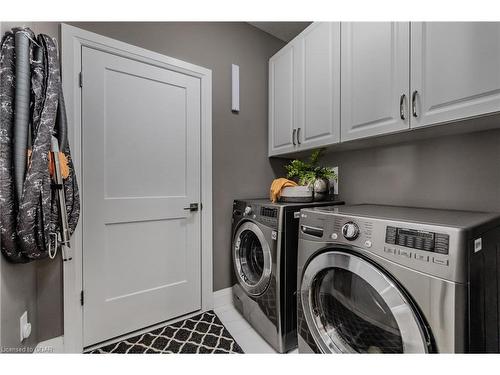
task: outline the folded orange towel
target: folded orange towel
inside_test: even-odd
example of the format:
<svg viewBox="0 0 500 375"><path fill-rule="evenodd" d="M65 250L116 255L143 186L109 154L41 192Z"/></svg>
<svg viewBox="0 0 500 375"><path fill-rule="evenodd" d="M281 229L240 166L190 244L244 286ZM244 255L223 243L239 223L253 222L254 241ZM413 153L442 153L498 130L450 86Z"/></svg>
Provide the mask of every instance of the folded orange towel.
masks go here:
<svg viewBox="0 0 500 375"><path fill-rule="evenodd" d="M270 198L273 203L274 203L278 200L281 195L281 190L285 187L291 187L298 186L298 184L293 181L289 180L285 178L278 178L273 181L270 188Z"/></svg>

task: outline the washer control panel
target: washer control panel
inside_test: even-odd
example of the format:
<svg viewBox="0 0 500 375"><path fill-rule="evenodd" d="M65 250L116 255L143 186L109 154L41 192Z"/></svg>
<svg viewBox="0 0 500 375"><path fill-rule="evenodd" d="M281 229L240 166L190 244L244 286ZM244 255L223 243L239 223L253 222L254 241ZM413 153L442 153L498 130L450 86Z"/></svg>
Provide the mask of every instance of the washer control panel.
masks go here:
<svg viewBox="0 0 500 375"><path fill-rule="evenodd" d="M463 282L467 280L464 261L467 248L465 236L463 232L453 227L442 226L382 218L372 218L304 208L301 212L299 240L322 242L330 246L334 245L353 247L357 250L362 250L401 265L438 277L459 282Z"/></svg>
<svg viewBox="0 0 500 375"><path fill-rule="evenodd" d="M397 245L419 250L422 250L446 255L449 251L449 235L445 234L413 229L401 228L390 226L386 226L385 243L392 245Z"/></svg>

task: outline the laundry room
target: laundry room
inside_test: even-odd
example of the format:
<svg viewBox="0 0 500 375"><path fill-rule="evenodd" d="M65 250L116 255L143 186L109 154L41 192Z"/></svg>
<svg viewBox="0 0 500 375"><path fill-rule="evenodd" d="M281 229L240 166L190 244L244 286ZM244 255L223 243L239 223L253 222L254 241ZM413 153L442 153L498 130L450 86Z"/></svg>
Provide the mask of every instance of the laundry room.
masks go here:
<svg viewBox="0 0 500 375"><path fill-rule="evenodd" d="M385 12L366 1L362 11L350 3L338 9L301 3L285 12L278 4L246 3L246 7L185 3L177 9L126 6L119 10L92 2L76 12L49 0L45 8L35 1L30 13L2 4L0 64L0 359L16 363L23 353L36 368L39 354L73 354L80 362L116 361L134 354L139 367L148 354L174 354L175 358L212 358L201 354L267 354L271 363L306 369L314 358L327 367L338 357L320 354L372 354L363 366L422 357L380 356L384 354L451 354L500 361L500 16L465 5L452 14L446 5L427 16L428 2L408 19L407 9Z"/></svg>

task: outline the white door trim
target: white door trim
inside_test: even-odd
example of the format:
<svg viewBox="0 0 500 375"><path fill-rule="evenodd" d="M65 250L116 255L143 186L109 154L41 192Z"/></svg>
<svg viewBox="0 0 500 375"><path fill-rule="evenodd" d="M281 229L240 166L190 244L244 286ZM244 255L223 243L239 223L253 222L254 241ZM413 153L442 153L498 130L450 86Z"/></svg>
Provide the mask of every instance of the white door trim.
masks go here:
<svg viewBox="0 0 500 375"><path fill-rule="evenodd" d="M82 152L81 90L79 83L79 74L81 70L81 53L84 46L165 68L199 78L201 82L201 200L202 204L201 217L201 269L202 296L201 311L205 311L213 308L212 256L212 122L212 71L208 69L100 35L61 23L62 77L68 120L68 131L76 174L79 183L81 200L85 200L85 193L82 189L83 185L81 166ZM74 252L73 260L63 264L64 326L64 352L80 353L83 351L83 311L80 301L80 293L82 289L82 249L83 243L82 218L71 239L71 245ZM81 216L85 215L82 209Z"/></svg>

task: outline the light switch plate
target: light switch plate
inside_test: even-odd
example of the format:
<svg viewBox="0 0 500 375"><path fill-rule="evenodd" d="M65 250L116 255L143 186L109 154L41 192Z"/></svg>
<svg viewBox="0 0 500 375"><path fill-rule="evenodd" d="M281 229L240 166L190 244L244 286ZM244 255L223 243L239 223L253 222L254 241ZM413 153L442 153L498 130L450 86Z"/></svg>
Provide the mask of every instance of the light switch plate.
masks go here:
<svg viewBox="0 0 500 375"><path fill-rule="evenodd" d="M20 326L20 342L24 341L29 335L29 334L31 331L30 326L28 322L28 313L26 310L21 316L19 322ZM29 332L27 331L27 327L29 327Z"/></svg>
<svg viewBox="0 0 500 375"><path fill-rule="evenodd" d="M333 169L337 177L337 179L330 179L330 187L333 187L333 193L337 195L339 194L339 167L337 166L336 165Z"/></svg>

